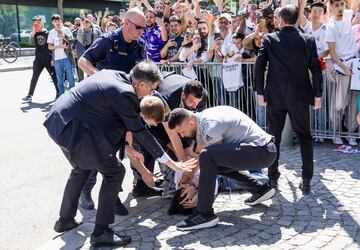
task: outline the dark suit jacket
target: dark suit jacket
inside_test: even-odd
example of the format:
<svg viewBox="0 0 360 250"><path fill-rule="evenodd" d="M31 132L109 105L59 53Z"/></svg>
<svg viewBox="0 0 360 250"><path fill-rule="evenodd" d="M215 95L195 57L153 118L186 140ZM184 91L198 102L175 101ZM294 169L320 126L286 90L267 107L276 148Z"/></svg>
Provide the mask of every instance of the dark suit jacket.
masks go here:
<svg viewBox="0 0 360 250"><path fill-rule="evenodd" d="M264 38L263 45L259 51L255 66L255 84L256 90L259 95L264 95L266 102L271 105L283 105L287 106L304 105L312 105L315 97L321 97L322 93L322 72L320 62L318 58L315 41L313 37L300 33L293 27L284 27L281 31L269 34ZM266 81L266 85L264 88L264 75L266 68L268 62L268 72ZM309 76L309 69L312 74L312 85Z"/></svg>
<svg viewBox="0 0 360 250"><path fill-rule="evenodd" d="M65 154L74 167L78 167L84 169L90 169L99 168L104 162L108 162L116 158L116 152L124 146L126 131L131 131L133 135L149 152L155 159L162 156L164 151L144 126L138 114L139 100L128 77L124 72L109 70L103 70L92 76L87 78L78 85L59 97L48 114L44 125L47 129L50 136L63 150Z"/></svg>

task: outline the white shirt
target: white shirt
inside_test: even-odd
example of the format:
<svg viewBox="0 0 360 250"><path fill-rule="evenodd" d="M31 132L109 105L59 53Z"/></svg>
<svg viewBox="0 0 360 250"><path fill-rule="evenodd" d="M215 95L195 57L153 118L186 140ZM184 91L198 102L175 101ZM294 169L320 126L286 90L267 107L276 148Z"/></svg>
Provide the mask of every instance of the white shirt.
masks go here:
<svg viewBox="0 0 360 250"><path fill-rule="evenodd" d="M339 21L335 21L334 19L331 19L328 24L326 33L325 42L335 42L335 52L338 57L346 60L357 55L357 49L355 43L355 37L352 31L351 21L352 11L350 10L344 10L343 20ZM350 15L350 20L349 18Z"/></svg>
<svg viewBox="0 0 360 250"><path fill-rule="evenodd" d="M325 42L326 32L327 27L323 24L318 29L314 31L313 28L312 23L308 21L307 20L307 24L303 28L305 34L308 34L314 37L316 42L317 50L318 55L326 51L328 51L328 44Z"/></svg>
<svg viewBox="0 0 360 250"><path fill-rule="evenodd" d="M63 44L63 39L58 35L58 31L56 29L52 29L49 33L47 41L48 44L52 44L56 46L59 45ZM63 48L59 48L54 50L54 58L55 60L59 60L67 58L67 56L64 49ZM61 29L63 33L67 36L72 38L72 34L69 28L65 27L62 27Z"/></svg>
<svg viewBox="0 0 360 250"><path fill-rule="evenodd" d="M229 51L230 48L232 43L232 35L231 31L228 31L228 33L225 37L222 43L221 48L221 52L222 56L226 56Z"/></svg>

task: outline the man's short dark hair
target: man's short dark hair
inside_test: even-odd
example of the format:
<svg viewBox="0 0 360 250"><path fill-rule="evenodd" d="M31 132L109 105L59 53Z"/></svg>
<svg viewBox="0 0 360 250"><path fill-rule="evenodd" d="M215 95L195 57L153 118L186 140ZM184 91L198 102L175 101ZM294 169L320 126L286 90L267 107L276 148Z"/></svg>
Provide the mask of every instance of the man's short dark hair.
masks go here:
<svg viewBox="0 0 360 250"><path fill-rule="evenodd" d="M53 14L51 18L51 21L56 20L61 20L61 16L58 14Z"/></svg>
<svg viewBox="0 0 360 250"><path fill-rule="evenodd" d="M207 21L203 19L202 19L198 21L197 24L197 25L202 24L206 24L209 28L209 25Z"/></svg>
<svg viewBox="0 0 360 250"><path fill-rule="evenodd" d="M181 24L181 20L178 16L174 15L173 15L169 18L169 22L179 22L177 23Z"/></svg>
<svg viewBox="0 0 360 250"><path fill-rule="evenodd" d="M186 120L190 119L192 114L192 112L187 110L183 108L175 108L170 114L168 120L168 125L170 129L174 129L175 127L180 125Z"/></svg>
<svg viewBox="0 0 360 250"><path fill-rule="evenodd" d="M140 81L144 81L148 83L148 84L152 84L155 82L162 83L163 79L160 71L158 67L153 61L149 60L143 60L134 66L130 73L131 78Z"/></svg>
<svg viewBox="0 0 360 250"><path fill-rule="evenodd" d="M312 8L317 7L323 8L324 14L326 13L326 5L324 3L320 2L316 2L310 5L310 10L311 12Z"/></svg>
<svg viewBox="0 0 360 250"><path fill-rule="evenodd" d="M204 98L205 94L206 96L206 91L203 86L201 82L196 80L191 80L185 84L183 88L183 92L186 97L191 94L192 95L197 98L200 99Z"/></svg>
<svg viewBox="0 0 360 250"><path fill-rule="evenodd" d="M298 19L299 13L298 8L294 5L285 5L285 6L281 8L278 14L279 18L280 17L284 20L285 24L294 25L295 25Z"/></svg>

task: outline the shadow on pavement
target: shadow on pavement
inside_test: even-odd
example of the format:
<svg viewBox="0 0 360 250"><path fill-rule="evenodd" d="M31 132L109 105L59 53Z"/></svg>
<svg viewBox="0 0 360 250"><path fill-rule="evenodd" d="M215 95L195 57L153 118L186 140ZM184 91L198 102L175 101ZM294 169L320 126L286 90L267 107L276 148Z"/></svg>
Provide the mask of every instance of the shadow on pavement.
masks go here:
<svg viewBox="0 0 360 250"><path fill-rule="evenodd" d="M29 102L23 102L22 104L27 106L24 106L19 109L24 113L27 113L29 110L34 109L39 109L43 112L49 112L51 108L54 101L50 101L48 102L43 103Z"/></svg>

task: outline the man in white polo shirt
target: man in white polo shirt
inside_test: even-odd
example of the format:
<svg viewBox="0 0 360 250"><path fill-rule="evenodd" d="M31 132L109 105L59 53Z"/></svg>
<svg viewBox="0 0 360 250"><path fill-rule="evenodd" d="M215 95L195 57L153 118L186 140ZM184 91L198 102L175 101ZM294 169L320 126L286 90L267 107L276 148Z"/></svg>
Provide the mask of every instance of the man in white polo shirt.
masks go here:
<svg viewBox="0 0 360 250"><path fill-rule="evenodd" d="M216 106L218 107L209 108L200 113L193 113L182 108L178 108L172 111L168 119L169 128L174 130L183 137L191 137L196 138L197 146L195 152L199 154L200 176L198 192L198 200L196 212L185 220L177 224L177 230L190 230L206 228L216 226L219 220L212 208L217 174L222 175L232 179L238 183L253 195L245 201L245 204L253 206L263 201L270 199L275 193L275 189L270 187L268 183L264 184L245 173L238 171L245 170L252 170L269 167L273 164L276 158L276 148L273 137L261 129L258 125L242 112L232 107L226 106Z"/></svg>
<svg viewBox="0 0 360 250"><path fill-rule="evenodd" d="M51 18L54 28L49 33L47 41L49 50L54 51L55 69L57 78L57 82L59 90L59 96L65 92L64 81L64 77L66 73L66 78L69 83L69 87L71 88L75 86L75 82L74 78L73 67L71 59L71 45L70 43L74 40L71 32L68 28L63 26L60 15L54 14Z"/></svg>

